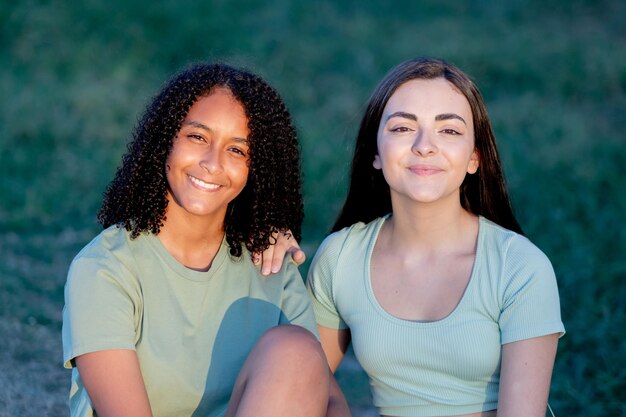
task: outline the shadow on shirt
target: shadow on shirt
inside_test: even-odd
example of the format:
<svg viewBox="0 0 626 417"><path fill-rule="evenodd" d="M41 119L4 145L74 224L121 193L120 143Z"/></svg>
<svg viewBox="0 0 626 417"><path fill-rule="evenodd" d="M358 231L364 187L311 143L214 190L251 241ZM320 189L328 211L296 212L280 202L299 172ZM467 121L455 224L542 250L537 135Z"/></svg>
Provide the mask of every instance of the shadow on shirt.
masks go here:
<svg viewBox="0 0 626 417"><path fill-rule="evenodd" d="M217 333L211 355L211 361L207 375L205 392L197 408L191 417L214 417L221 416L225 413L236 378L247 357L260 337L268 330L276 325L289 323L278 306L264 300L247 297L238 299L229 307L224 316Z"/></svg>

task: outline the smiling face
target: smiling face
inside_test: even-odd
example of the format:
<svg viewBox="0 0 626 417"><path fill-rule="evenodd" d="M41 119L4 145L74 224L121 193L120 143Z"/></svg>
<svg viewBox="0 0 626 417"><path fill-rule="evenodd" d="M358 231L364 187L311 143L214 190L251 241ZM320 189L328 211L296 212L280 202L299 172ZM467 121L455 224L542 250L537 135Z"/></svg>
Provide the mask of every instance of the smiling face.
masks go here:
<svg viewBox="0 0 626 417"><path fill-rule="evenodd" d="M472 174L477 171L479 162L478 154L474 146L474 130L472 112L468 101L453 85L443 78L434 79L415 79L402 84L390 98L384 109L378 131L377 141L378 151L373 164L376 169L382 169L386 181L389 185L393 205L403 201L430 203L446 200L460 204L459 189L466 174Z"/></svg>
<svg viewBox="0 0 626 417"><path fill-rule="evenodd" d="M166 162L166 169L168 185L168 219L175 215L213 217L220 221L224 220L228 204L245 188L249 167L248 121L243 106L232 95L227 88L215 88L209 96L201 98L193 104L182 124L180 130L174 139L172 148Z"/></svg>

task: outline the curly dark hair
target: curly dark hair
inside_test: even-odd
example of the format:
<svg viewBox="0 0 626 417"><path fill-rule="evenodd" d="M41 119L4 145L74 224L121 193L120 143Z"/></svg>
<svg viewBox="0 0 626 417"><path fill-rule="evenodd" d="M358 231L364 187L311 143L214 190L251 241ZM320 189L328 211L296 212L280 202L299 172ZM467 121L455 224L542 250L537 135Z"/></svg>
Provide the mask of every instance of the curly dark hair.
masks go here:
<svg viewBox="0 0 626 417"><path fill-rule="evenodd" d="M380 170L374 168L372 163L378 152L377 145L378 129L385 106L392 95L402 84L414 79L429 79L443 78L456 87L468 100L473 116L475 139L475 144L480 160L480 165L477 173L465 177L460 190L462 207L472 213L483 216L506 228L522 234L522 229L514 215L507 188L495 138L482 96L474 82L457 67L443 60L426 57L418 57L404 62L391 69L375 89L370 98L357 135L351 171L351 176L348 194L341 212L332 228L333 232L358 222L369 222L392 211L389 186Z"/></svg>
<svg viewBox="0 0 626 417"><path fill-rule="evenodd" d="M273 242L272 232L291 230L296 239L300 240L303 209L300 151L295 129L288 111L279 94L263 79L249 72L226 65L201 63L190 66L170 79L149 104L133 133L133 137L112 182L107 187L97 220L104 228L114 225L125 228L133 239L145 232L158 234L165 221L168 185L165 170L165 164L175 138L191 106L198 100L211 94L214 88L226 87L243 106L248 120L250 155L248 178L243 190L229 205L225 220L225 232L232 256L240 257L243 243L251 253L263 251Z"/></svg>

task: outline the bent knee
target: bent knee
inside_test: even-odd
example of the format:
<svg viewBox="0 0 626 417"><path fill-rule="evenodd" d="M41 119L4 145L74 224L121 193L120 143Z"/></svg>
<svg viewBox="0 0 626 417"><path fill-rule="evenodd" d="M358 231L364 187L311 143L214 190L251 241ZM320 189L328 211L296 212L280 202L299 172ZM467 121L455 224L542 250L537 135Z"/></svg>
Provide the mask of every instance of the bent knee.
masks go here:
<svg viewBox="0 0 626 417"><path fill-rule="evenodd" d="M319 367L326 370L327 366L326 358L320 343L314 335L306 329L296 325L282 325L274 327L263 334L256 347L265 358L265 360L276 360L282 363L287 363L291 361L305 361L312 367Z"/></svg>

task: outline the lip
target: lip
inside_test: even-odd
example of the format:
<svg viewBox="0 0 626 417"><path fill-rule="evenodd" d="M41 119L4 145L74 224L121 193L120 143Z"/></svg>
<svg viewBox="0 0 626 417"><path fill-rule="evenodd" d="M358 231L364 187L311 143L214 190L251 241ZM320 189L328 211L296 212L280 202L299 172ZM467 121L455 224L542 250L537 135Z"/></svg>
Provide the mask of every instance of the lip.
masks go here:
<svg viewBox="0 0 626 417"><path fill-rule="evenodd" d="M434 175L443 172L443 169L433 165L418 164L416 165L412 165L408 167L409 171L417 175L424 176Z"/></svg>
<svg viewBox="0 0 626 417"><path fill-rule="evenodd" d="M194 187L199 189L203 191L210 192L216 191L223 187L221 186L223 185L213 183L211 182L207 182L198 178L188 174L187 176Z"/></svg>

